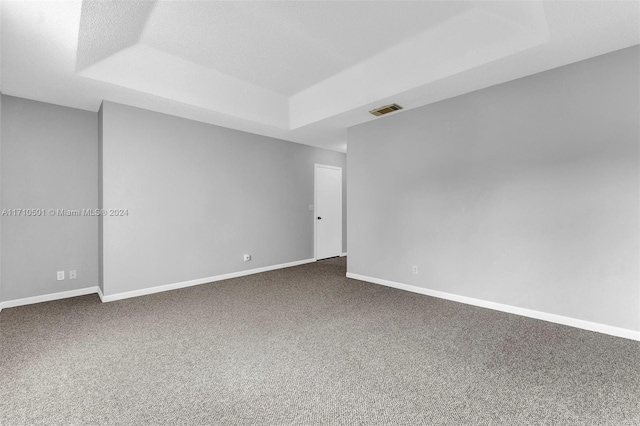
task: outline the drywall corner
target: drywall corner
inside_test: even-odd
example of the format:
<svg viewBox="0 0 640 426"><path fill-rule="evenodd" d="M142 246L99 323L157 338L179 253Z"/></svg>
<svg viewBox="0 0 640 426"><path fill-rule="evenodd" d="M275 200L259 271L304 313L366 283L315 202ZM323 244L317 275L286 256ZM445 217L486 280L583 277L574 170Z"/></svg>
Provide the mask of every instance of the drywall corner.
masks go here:
<svg viewBox="0 0 640 426"><path fill-rule="evenodd" d="M3 95L0 91L0 210L1 212L3 207L2 198L2 190L1 192L2 184L2 170L1 166L2 162L2 124L1 126L2 121L1 116L2 118L2 99ZM2 298L2 260L1 243L0 245L0 311L2 308L1 303L3 299ZM0 222L0 241L2 241L2 234L1 219Z"/></svg>
<svg viewBox="0 0 640 426"><path fill-rule="evenodd" d="M103 108L104 104L101 103L98 113L98 191L98 208L101 212L104 206L103 201ZM103 258L103 217L101 214L98 218L98 285L101 292L104 293L103 282L103 273L104 269Z"/></svg>

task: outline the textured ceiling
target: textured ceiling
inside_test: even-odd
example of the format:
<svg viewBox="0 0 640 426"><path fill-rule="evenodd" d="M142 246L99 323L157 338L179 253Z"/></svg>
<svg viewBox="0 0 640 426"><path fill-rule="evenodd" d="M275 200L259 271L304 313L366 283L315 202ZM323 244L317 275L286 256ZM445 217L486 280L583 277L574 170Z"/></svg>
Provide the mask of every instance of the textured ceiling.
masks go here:
<svg viewBox="0 0 640 426"><path fill-rule="evenodd" d="M155 5L155 2L148 1L142 2L134 1L130 2L92 1L83 1L78 38L77 57L77 70L83 69L105 58L137 43Z"/></svg>
<svg viewBox="0 0 640 426"><path fill-rule="evenodd" d="M394 2L372 2L365 5L357 2L230 2L187 2L161 1L157 5L139 41L144 44L286 96L290 96L409 38L437 25L459 12L471 8L472 3Z"/></svg>
<svg viewBox="0 0 640 426"><path fill-rule="evenodd" d="M279 2L177 1L54 1L32 2L2 1L2 93L95 111L104 99L246 131L341 151L346 150L346 128L375 118L366 111L386 103L398 102L408 109L640 43L640 2L451 2L283 1Z"/></svg>

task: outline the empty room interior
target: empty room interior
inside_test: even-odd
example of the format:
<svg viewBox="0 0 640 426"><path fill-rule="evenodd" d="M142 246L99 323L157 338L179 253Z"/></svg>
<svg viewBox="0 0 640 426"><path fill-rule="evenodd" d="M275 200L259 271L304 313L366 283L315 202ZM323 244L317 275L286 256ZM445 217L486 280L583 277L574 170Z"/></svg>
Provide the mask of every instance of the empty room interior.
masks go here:
<svg viewBox="0 0 640 426"><path fill-rule="evenodd" d="M640 1L124 1L101 0L0 1L0 425L640 425Z"/></svg>

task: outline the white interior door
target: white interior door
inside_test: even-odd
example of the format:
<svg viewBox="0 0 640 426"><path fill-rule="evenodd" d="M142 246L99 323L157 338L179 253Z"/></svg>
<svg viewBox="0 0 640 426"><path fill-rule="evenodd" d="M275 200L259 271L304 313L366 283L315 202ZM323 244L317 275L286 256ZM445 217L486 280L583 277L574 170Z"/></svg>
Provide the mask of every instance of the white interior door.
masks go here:
<svg viewBox="0 0 640 426"><path fill-rule="evenodd" d="M342 251L342 169L338 167L315 164L315 258L318 260L341 255Z"/></svg>

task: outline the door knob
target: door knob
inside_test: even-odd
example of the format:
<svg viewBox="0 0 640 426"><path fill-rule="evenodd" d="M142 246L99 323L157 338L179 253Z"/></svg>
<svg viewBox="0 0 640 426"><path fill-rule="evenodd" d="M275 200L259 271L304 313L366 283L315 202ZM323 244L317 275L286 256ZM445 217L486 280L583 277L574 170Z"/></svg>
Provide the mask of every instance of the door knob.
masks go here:
<svg viewBox="0 0 640 426"><path fill-rule="evenodd" d="M317 219L319 220L323 219L322 218L318 216Z"/></svg>

